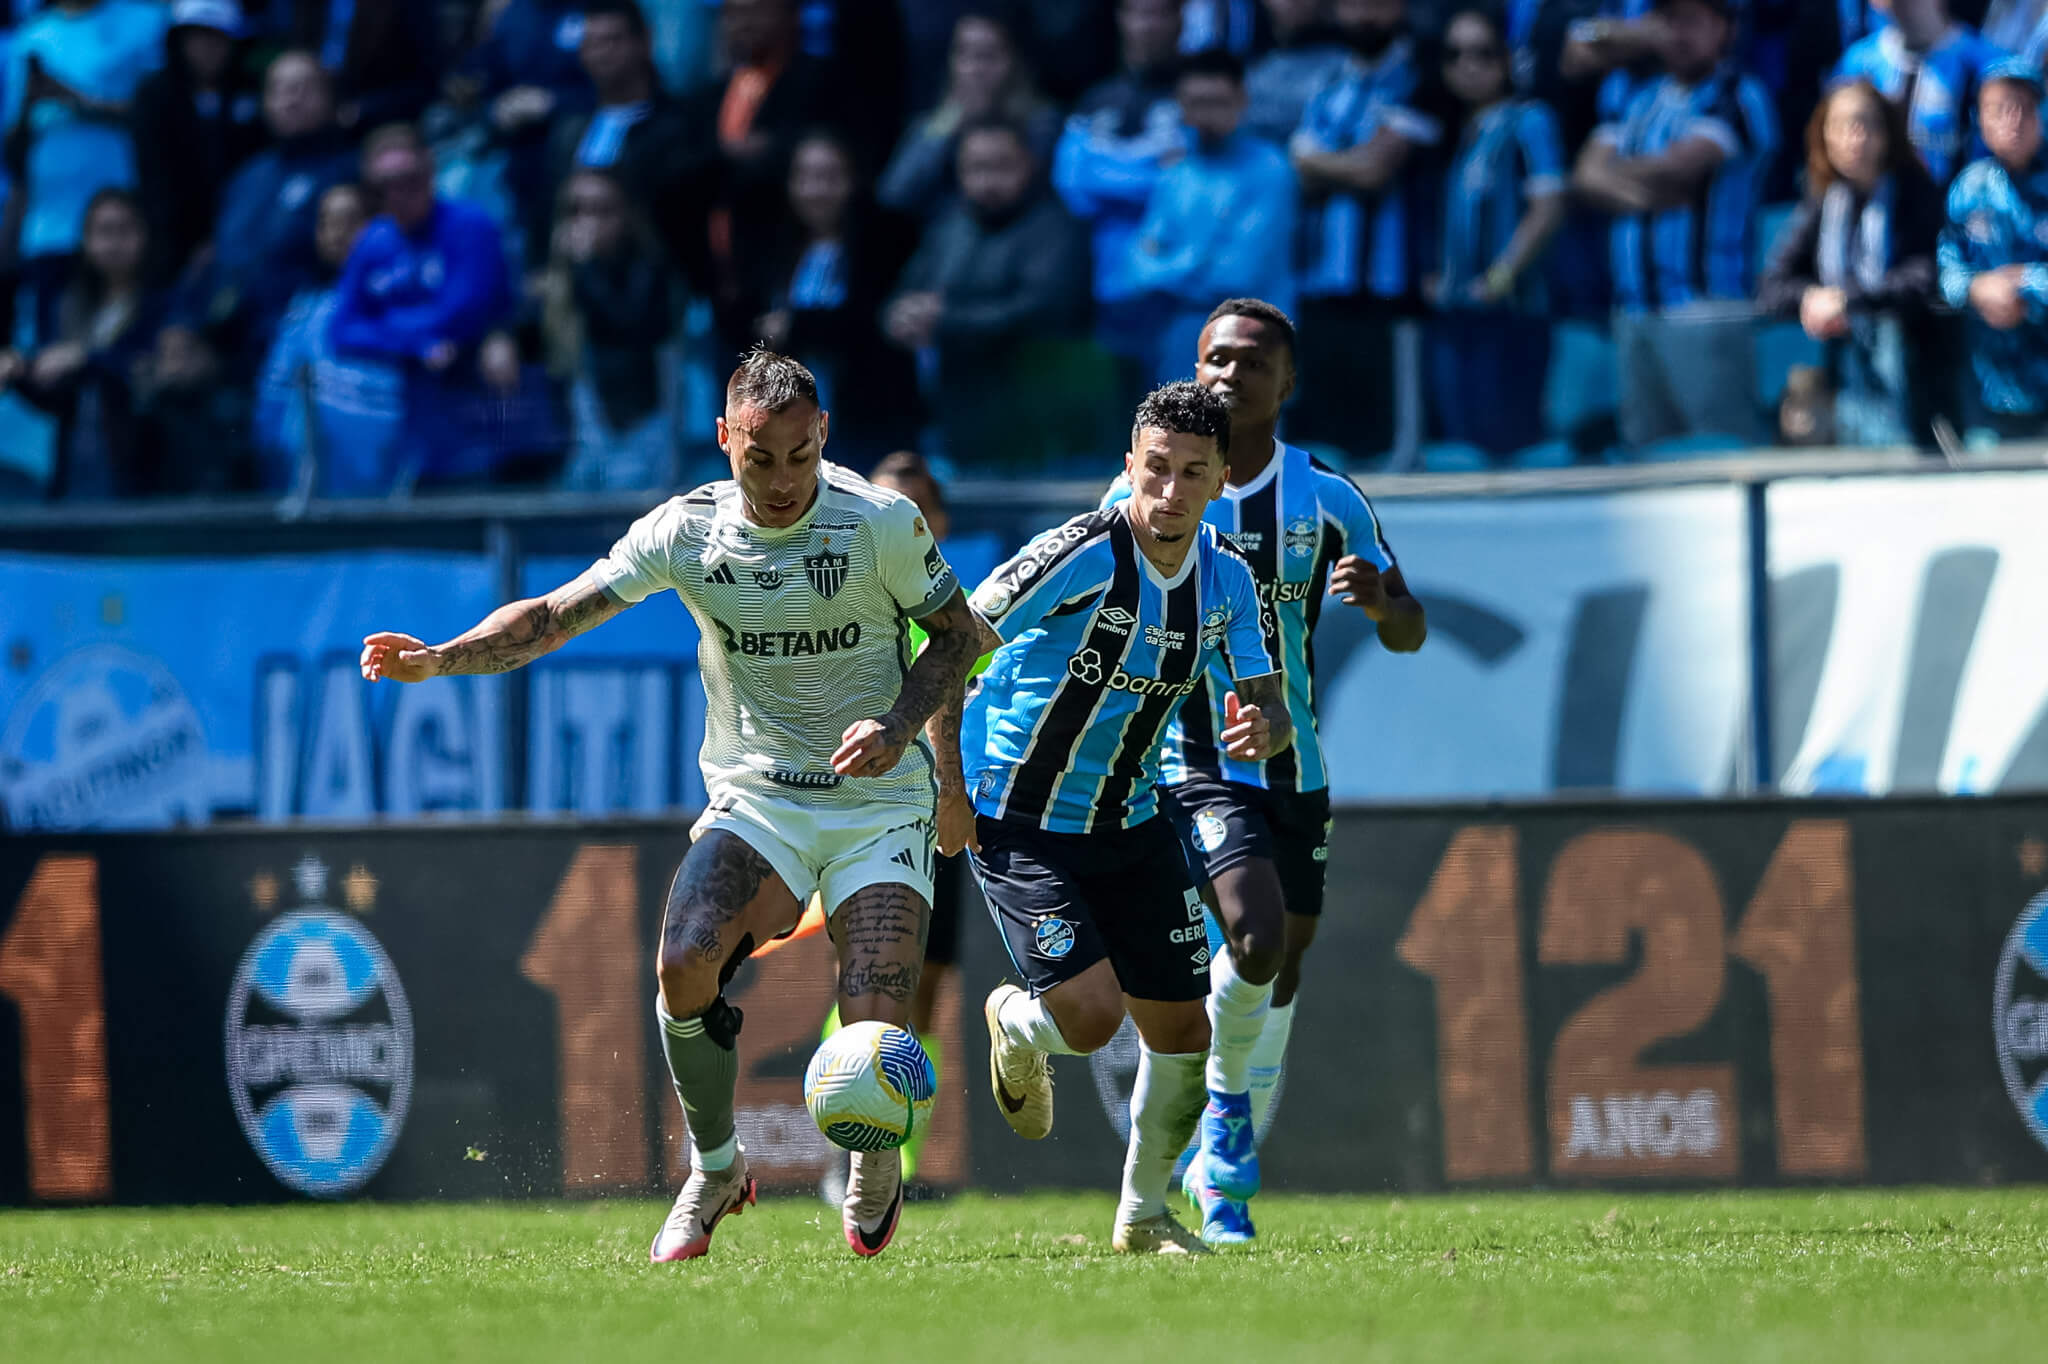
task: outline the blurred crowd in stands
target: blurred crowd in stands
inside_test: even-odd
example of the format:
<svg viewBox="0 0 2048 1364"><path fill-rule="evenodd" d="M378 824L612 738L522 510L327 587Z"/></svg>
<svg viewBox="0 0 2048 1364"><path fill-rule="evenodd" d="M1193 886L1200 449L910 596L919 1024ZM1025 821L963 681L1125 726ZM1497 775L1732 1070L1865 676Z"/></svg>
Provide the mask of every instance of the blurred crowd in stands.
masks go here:
<svg viewBox="0 0 2048 1364"><path fill-rule="evenodd" d="M1203 318L1222 297L1257 294L1299 319L1298 383L1283 432L1357 469L1405 447L1411 466L1449 470L1669 458L1777 443L1933 447L2038 439L2048 427L2048 171L2041 108L2048 0L1019 0L173 0L1 0L0 499L97 499L257 490L355 497L482 485L648 490L717 475L720 457L697 425L738 353L761 342L810 363L833 413L832 455L858 468L915 447L954 477L1098 473L1137 394L1191 371Z"/></svg>

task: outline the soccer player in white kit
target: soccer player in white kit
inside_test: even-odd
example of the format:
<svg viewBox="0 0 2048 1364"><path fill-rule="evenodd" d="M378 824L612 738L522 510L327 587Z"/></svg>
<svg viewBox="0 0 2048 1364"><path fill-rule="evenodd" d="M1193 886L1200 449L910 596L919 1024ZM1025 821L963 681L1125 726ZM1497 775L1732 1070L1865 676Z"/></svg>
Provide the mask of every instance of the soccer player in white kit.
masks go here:
<svg viewBox="0 0 2048 1364"><path fill-rule="evenodd" d="M367 636L360 665L365 678L415 682L443 674L501 673L523 665L661 590L674 590L696 620L707 716L700 762L710 799L669 893L658 956L658 1012L665 1052L688 1123L693 1168L649 1253L659 1263L705 1255L716 1223L756 1198L733 1117L741 1013L721 992L754 948L793 928L814 891L827 908L840 962L838 1011L846 1023L875 1019L908 1027L931 901L935 840L957 851L968 831L938 827L934 754L919 732L945 696L958 694L977 653L978 625L914 502L820 460L830 425L810 372L793 360L756 350L731 377L717 434L734 476L671 499L636 522L602 561L547 596L507 604L462 636L436 647L395 632ZM893 1238L903 1202L899 1152L856 1153L842 1217L846 1240L860 1255L877 1255ZM905 627L916 619L930 641L913 663Z"/></svg>

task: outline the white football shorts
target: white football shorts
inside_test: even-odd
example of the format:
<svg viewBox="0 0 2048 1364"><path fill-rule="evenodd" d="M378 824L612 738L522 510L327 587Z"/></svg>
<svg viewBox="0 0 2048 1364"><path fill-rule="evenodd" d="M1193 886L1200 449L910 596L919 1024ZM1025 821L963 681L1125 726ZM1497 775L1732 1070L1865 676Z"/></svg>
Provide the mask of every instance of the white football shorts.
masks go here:
<svg viewBox="0 0 2048 1364"><path fill-rule="evenodd" d="M932 901L936 828L931 811L900 803L829 805L792 802L722 784L711 792L707 808L691 830L692 841L715 829L737 835L762 856L785 883L801 907L817 895L828 916L856 892L873 884L901 883L916 891L929 907Z"/></svg>

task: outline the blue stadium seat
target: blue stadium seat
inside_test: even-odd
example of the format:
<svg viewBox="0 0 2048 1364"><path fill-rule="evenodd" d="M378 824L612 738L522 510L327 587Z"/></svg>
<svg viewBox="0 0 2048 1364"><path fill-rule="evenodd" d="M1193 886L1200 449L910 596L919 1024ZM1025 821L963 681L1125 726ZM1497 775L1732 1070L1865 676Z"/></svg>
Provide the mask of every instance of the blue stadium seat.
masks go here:
<svg viewBox="0 0 2048 1364"><path fill-rule="evenodd" d="M1635 457L1638 462L1676 462L1707 457L1747 453L1754 447L1738 436L1710 433L1696 433L1658 441L1636 452Z"/></svg>
<svg viewBox="0 0 2048 1364"><path fill-rule="evenodd" d="M1444 442L1424 446L1420 452L1420 469L1428 473L1488 472L1494 465L1485 452L1470 444L1454 442Z"/></svg>
<svg viewBox="0 0 2048 1364"><path fill-rule="evenodd" d="M1300 447L1313 458L1336 470L1347 471L1360 465L1361 461L1353 457L1344 450L1332 444L1319 442L1296 442ZM1375 461L1362 461L1370 467Z"/></svg>
<svg viewBox="0 0 2048 1364"><path fill-rule="evenodd" d="M1753 242L1753 273L1760 278L1771 250L1782 228L1797 209L1795 201L1764 206L1757 210L1755 218L1755 234Z"/></svg>
<svg viewBox="0 0 2048 1364"><path fill-rule="evenodd" d="M1567 441L1557 439L1530 446L1514 454L1509 461L1512 467L1519 469L1552 469L1570 467L1577 462L1577 454Z"/></svg>
<svg viewBox="0 0 2048 1364"><path fill-rule="evenodd" d="M1545 411L1547 429L1554 435L1565 435L1617 409L1618 383L1614 343L1603 326L1582 321L1565 321L1553 328L1550 370L1546 380Z"/></svg>
<svg viewBox="0 0 2048 1364"><path fill-rule="evenodd" d="M1797 365L1817 366L1823 363L1823 345L1809 337L1796 322L1765 322L1759 324L1756 334L1756 348L1758 395L1767 411L1775 411L1783 394L1789 372Z"/></svg>

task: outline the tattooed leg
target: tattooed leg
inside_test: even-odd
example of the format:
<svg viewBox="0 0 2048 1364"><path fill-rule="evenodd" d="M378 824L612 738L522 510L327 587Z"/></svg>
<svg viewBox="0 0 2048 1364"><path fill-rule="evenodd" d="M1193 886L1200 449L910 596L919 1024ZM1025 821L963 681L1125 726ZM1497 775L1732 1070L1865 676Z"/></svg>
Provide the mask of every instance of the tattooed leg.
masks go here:
<svg viewBox="0 0 2048 1364"><path fill-rule="evenodd" d="M687 1122L694 1170L717 1171L729 1168L737 1157L734 1099L738 1069L736 1043L743 1016L720 992L756 944L794 925L800 910L789 890L762 856L737 835L714 829L695 842L671 886L658 956L660 990L657 1006L664 1052Z"/></svg>
<svg viewBox="0 0 2048 1364"><path fill-rule="evenodd" d="M670 889L658 954L658 971L663 1005L672 1017L685 1018L704 1013L755 946L794 926L802 909L766 859L737 834L713 829L692 845Z"/></svg>
<svg viewBox="0 0 2048 1364"><path fill-rule="evenodd" d="M875 1019L908 1028L919 979L930 909L922 896L902 883L883 883L862 887L845 900L831 917L831 930L840 958L839 1012L843 1024Z"/></svg>

